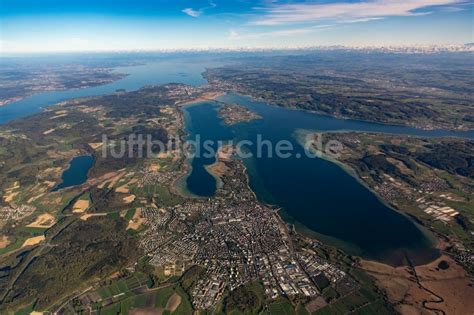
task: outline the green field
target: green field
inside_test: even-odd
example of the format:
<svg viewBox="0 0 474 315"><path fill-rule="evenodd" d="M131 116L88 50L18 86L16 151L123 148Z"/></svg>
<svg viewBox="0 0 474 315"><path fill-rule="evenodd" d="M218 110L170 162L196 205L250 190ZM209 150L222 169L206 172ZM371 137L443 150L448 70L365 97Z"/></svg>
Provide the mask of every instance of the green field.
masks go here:
<svg viewBox="0 0 474 315"><path fill-rule="evenodd" d="M160 308L165 308L168 301L175 291L172 287L167 287L158 291L155 295L155 307Z"/></svg>
<svg viewBox="0 0 474 315"><path fill-rule="evenodd" d="M271 315L289 315L296 314L291 303L287 300L286 299L282 299L278 301L273 303L268 306L268 310L264 314Z"/></svg>
<svg viewBox="0 0 474 315"><path fill-rule="evenodd" d="M142 308L153 309L153 308L162 310L164 314L172 314L183 315L192 314L193 310L191 305L185 292L180 287L170 286L172 285L153 290L152 289L144 293L135 295L133 292L128 291L112 304L104 307L99 310L99 314L128 314L130 309L138 309ZM123 282L118 281L112 285L97 291L101 296L111 297L112 287L114 291L121 286L127 285L126 282L132 279L126 279L128 280ZM171 313L170 311L165 309L169 298L176 292L181 298L181 302L175 311Z"/></svg>
<svg viewBox="0 0 474 315"><path fill-rule="evenodd" d="M97 289L97 293L101 296L102 299L106 299L117 295L123 293L127 295L134 289L138 288L138 287L146 285L148 278L148 276L142 273L136 273L131 276L127 278L113 281L110 285L102 287Z"/></svg>

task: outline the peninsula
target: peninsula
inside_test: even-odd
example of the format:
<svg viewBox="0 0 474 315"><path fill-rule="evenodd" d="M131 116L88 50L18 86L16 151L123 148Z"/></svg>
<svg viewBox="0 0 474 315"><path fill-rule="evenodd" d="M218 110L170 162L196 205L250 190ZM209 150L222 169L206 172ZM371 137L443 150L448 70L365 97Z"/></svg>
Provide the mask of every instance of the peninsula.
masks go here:
<svg viewBox="0 0 474 315"><path fill-rule="evenodd" d="M225 104L219 107L219 115L223 120L226 125L233 125L244 122L249 122L254 120L261 119L261 116L245 107L241 105L237 104Z"/></svg>

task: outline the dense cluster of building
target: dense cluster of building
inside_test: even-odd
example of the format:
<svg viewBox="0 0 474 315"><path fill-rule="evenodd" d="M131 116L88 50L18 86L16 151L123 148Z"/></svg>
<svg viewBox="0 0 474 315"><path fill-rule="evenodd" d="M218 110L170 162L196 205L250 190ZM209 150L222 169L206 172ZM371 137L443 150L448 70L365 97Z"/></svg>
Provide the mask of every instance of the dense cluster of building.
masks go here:
<svg viewBox="0 0 474 315"><path fill-rule="evenodd" d="M454 259L469 270L471 273L474 272L474 253L470 250L465 247L462 243L458 242L456 243L455 243L451 252L452 252Z"/></svg>
<svg viewBox="0 0 474 315"><path fill-rule="evenodd" d="M176 178L177 175L176 172L165 172L151 171L144 169L140 171L140 175L139 184L142 187L148 185L163 184L167 184L169 183Z"/></svg>
<svg viewBox="0 0 474 315"><path fill-rule="evenodd" d="M324 274L327 279L332 283L336 283L346 277L346 273L323 259L309 252L299 252L298 255L298 259L301 265L312 278L315 278L321 274Z"/></svg>
<svg viewBox="0 0 474 315"><path fill-rule="evenodd" d="M33 213L35 209L35 207L28 205L23 204L21 205L13 205L0 207L0 222L6 222L10 220L16 221L29 215Z"/></svg>
<svg viewBox="0 0 474 315"><path fill-rule="evenodd" d="M267 298L272 299L281 296L293 296L300 295L310 297L318 296L320 292L312 277L323 273L334 284L347 276L335 266L322 259L308 253L299 253L295 251L286 226L280 219L274 210L258 202L247 184L247 179L243 165L236 161L226 161L230 171L223 176L223 185L212 199L196 199L177 205L161 209L144 210L143 215L147 217L148 228L143 234L141 245L151 258L150 263L162 267L184 264L188 266L197 265L204 268L205 276L200 277L192 289L191 293L194 306L198 309L209 309L218 303L226 289L231 291L251 281L258 280L263 284Z"/></svg>
<svg viewBox="0 0 474 315"><path fill-rule="evenodd" d="M396 204L398 199L402 196L409 200L411 199L411 193L406 190L407 189L402 189L402 185L397 182L385 181L378 185L374 186L374 190L385 200L392 204Z"/></svg>

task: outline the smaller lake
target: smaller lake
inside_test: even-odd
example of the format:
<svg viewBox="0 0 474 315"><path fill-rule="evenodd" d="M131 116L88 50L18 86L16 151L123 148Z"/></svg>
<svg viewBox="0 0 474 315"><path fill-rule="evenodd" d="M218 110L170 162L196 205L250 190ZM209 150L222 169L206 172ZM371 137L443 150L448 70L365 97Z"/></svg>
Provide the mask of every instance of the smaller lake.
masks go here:
<svg viewBox="0 0 474 315"><path fill-rule="evenodd" d="M54 192L65 188L82 184L86 182L88 178L87 174L91 167L93 166L94 160L91 156L86 155L84 156L79 156L74 158L70 161L70 165L68 169L63 172L62 177L62 182L51 190Z"/></svg>

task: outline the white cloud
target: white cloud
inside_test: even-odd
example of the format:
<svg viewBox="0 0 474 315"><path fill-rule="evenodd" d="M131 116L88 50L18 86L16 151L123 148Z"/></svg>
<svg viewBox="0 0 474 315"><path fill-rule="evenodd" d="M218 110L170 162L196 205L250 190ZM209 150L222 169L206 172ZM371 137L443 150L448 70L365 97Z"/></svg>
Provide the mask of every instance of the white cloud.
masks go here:
<svg viewBox="0 0 474 315"><path fill-rule="evenodd" d="M205 10L216 7L216 4L212 2L209 2L209 5L200 9L196 10L192 8L186 8L182 10L182 12L192 17L194 17L196 18L200 16L204 13Z"/></svg>
<svg viewBox="0 0 474 315"><path fill-rule="evenodd" d="M286 24L305 23L321 21L335 21L339 22L354 21L363 21L382 18L392 16L414 16L427 13L420 13L414 11L421 9L434 6L450 5L463 3L463 0L370 0L372 1L318 4L314 3L285 4L277 5L272 5L266 8L260 8L260 10L265 10L263 17L258 18L251 24L262 25L277 25Z"/></svg>
<svg viewBox="0 0 474 315"><path fill-rule="evenodd" d="M186 8L182 10L182 12L192 17L198 17L202 14L202 10L195 10L191 8Z"/></svg>

